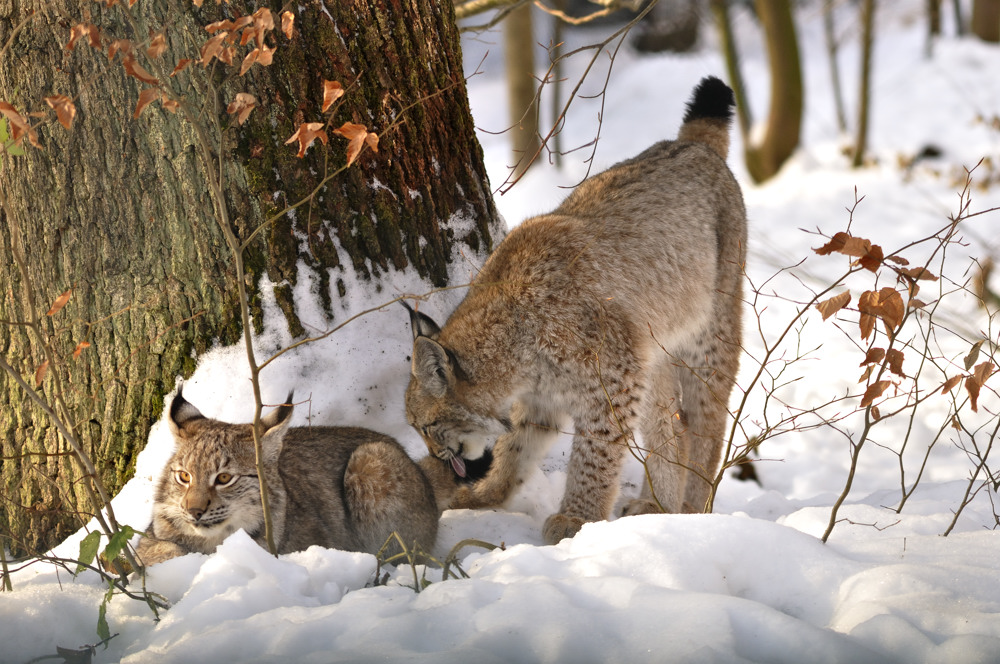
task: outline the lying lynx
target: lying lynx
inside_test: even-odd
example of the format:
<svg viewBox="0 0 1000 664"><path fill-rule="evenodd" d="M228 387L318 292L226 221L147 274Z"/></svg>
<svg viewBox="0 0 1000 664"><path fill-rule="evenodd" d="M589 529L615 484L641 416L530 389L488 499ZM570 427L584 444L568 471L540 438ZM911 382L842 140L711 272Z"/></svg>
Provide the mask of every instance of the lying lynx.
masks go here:
<svg viewBox="0 0 1000 664"><path fill-rule="evenodd" d="M322 427L288 428L293 407L285 403L262 418L264 463L274 541L280 554L317 546L376 553L395 530L409 547L416 541L425 551L434 545L440 514L427 478L394 439L362 428ZM170 408L168 422L178 446L157 485L150 535L141 539L136 552L145 566L190 552L212 553L227 536L242 528L264 547L266 543L251 424L230 424L206 418L178 392Z"/></svg>
<svg viewBox="0 0 1000 664"><path fill-rule="evenodd" d="M479 458L494 439L493 461L482 480L456 488L449 506L471 508L501 505L543 453L566 415L574 420L575 432L561 508L544 523L544 539L551 544L576 533L584 522L607 519L616 499L622 465L635 430L641 432L647 455L648 480L641 497L626 506L625 513L704 511L720 461L729 398L738 366L740 348L742 272L745 258L746 218L740 188L725 164L733 106L733 92L717 78L705 78L695 90L676 141L664 141L582 183L555 212L524 221L498 246L443 329L427 316L410 309L414 340L411 380L406 393L407 420L421 434L432 455L449 462L458 476L466 474L466 460Z"/></svg>

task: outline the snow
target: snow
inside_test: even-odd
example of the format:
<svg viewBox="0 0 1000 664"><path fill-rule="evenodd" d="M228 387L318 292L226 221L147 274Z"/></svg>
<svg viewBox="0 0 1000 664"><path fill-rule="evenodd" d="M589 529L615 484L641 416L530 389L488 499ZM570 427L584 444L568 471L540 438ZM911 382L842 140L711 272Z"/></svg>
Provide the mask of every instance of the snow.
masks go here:
<svg viewBox="0 0 1000 664"><path fill-rule="evenodd" d="M646 515L586 525L576 538L542 547L540 525L561 499L567 443L562 440L505 510L449 511L443 517L435 555L443 561L455 544L470 537L504 547L492 551L466 546L456 556L468 578L441 580L441 570L400 565L378 586L373 556L317 548L273 558L240 531L210 556L191 554L150 568L146 584L172 604L157 621L144 603L115 595L106 614L114 639L94 655L95 662L638 662L1000 662L1000 550L993 488L982 485L945 538L976 466L947 425L950 400L942 395L929 399L916 417L883 419L861 454L857 475L828 543L819 541L844 486L861 421L850 415L860 397L857 336L850 314L823 323L813 310L779 355L792 361L779 381L781 401L764 404L755 388L740 429L749 436L796 408L820 407L823 417L847 416L836 425L793 428L766 441L755 465L762 485L725 479L712 515ZM1000 156L1000 132L988 123L1000 110L1000 49L954 35L949 23L927 59L920 1L881 3L876 45L869 167L852 171L841 154L817 2L798 11L807 93L802 148L773 181L752 186L741 163L741 139L736 133L729 161L743 187L752 229L748 279L760 288L760 332L749 309L740 389L748 389L765 343L772 344L800 304L844 271L847 259L812 254L828 235L846 229L857 194L851 230L893 251L940 229L959 208L964 168ZM402 306L392 304L350 322L327 338L279 357L263 373L265 402L278 403L291 388L296 394L295 423L362 425L392 434L418 457L423 446L402 415L411 336ZM691 89L703 75L725 72L710 30L700 51L685 55L641 56L623 47L615 61L593 168L601 169L675 132ZM93 572L78 575L36 561L13 574L14 591L0 596L0 662L18 663L95 643L98 608L107 588ZM507 125L496 34L466 41L468 66L484 63L468 87L494 188L503 183L510 156L502 130ZM185 397L212 417L244 422L253 415L242 347L211 351L185 386ZM568 156L562 169L541 165L497 201L508 222L552 208L587 173L587 149ZM927 299L967 282L972 259L998 253L999 212L969 219L960 238L930 265L952 279L924 286ZM935 314L954 334L943 333L933 343L938 363L952 376L975 340L997 334L969 296L957 292ZM171 440L162 421L154 427L134 478L114 501L119 520L141 529L148 522L153 480L170 453ZM401 295L431 290L410 274L391 274L379 290L339 270L350 295L332 325ZM766 60L753 24L736 12L754 113L763 118L767 97ZM842 3L838 21L845 32L841 65L849 114L853 106L858 47L852 3ZM568 148L593 139L601 100L581 100L572 108L564 139ZM317 301L318 277L303 266L296 294L307 330L329 330ZM985 162L973 175L972 211L1000 206L995 166ZM261 359L291 344L274 302L264 299L268 329L255 345ZM431 295L421 309L442 321L462 295L454 291ZM999 406L996 393L984 388L978 421L965 410L972 424L988 423ZM895 510L942 426L918 487L899 514ZM905 169L898 164L931 144L943 155ZM863 274L849 283L853 292L892 284ZM923 264L933 248L927 243L905 250L912 264ZM634 495L640 472L636 464L627 469L622 495ZM454 283L465 283L476 266L463 260L454 267ZM74 557L79 535L53 553ZM919 358L909 347L904 365L912 375ZM594 29L572 33L581 44L598 33ZM990 431L979 431L976 442L985 445Z"/></svg>

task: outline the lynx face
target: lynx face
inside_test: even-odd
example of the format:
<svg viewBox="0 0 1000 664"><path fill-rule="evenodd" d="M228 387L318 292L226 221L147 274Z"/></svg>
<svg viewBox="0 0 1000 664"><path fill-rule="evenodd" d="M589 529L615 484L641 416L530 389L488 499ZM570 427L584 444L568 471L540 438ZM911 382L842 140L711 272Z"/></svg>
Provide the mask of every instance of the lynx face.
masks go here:
<svg viewBox="0 0 1000 664"><path fill-rule="evenodd" d="M420 433L431 455L451 463L453 469L459 477L467 477L466 460L477 460L483 457L488 445L510 430L509 422L487 415L479 414L467 408L454 394L454 390L447 387L441 392L440 377L454 374L449 367L440 367L442 373L435 372L430 380L422 381L415 375L406 392L406 413L409 424Z"/></svg>
<svg viewBox="0 0 1000 664"><path fill-rule="evenodd" d="M251 454L253 449L249 431L212 431L211 421L191 423L202 430L195 437L213 436L219 442L219 446L191 445L183 438L178 438L178 449L168 465L169 481L161 485L160 512L180 533L206 539L209 546L215 546L239 528L253 534L261 528L263 519L256 466Z"/></svg>

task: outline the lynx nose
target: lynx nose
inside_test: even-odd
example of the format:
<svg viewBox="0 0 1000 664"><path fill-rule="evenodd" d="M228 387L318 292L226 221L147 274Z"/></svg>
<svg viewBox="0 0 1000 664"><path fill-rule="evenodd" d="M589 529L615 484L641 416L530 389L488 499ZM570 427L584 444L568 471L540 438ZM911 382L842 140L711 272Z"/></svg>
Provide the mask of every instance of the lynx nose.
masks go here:
<svg viewBox="0 0 1000 664"><path fill-rule="evenodd" d="M202 517L206 510L199 507L192 507L187 510L196 522Z"/></svg>

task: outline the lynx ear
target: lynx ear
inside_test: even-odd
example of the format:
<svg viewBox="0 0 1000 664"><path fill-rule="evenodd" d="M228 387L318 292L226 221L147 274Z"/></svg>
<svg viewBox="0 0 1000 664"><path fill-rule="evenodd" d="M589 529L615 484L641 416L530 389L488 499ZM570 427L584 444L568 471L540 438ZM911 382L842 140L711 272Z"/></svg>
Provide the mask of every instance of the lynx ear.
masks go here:
<svg viewBox="0 0 1000 664"><path fill-rule="evenodd" d="M422 388L435 397L440 397L444 395L448 386L453 380L453 369L447 351L438 343L434 340L425 336L419 336L414 341L413 356L411 372Z"/></svg>
<svg viewBox="0 0 1000 664"><path fill-rule="evenodd" d="M182 388L179 386L178 391L171 404L168 418L169 428L173 435L178 438L185 438L187 429L191 422L198 420L205 419L205 416L194 406L185 399L182 394Z"/></svg>
<svg viewBox="0 0 1000 664"><path fill-rule="evenodd" d="M415 340L419 337L425 337L436 340L440 333L440 327L429 317L413 309L407 302L400 300L409 312L411 328Z"/></svg>
<svg viewBox="0 0 1000 664"><path fill-rule="evenodd" d="M261 423L263 432L261 442L265 458L276 461L280 454L283 444L283 440L294 409L292 401L294 394L291 390L283 403L261 418Z"/></svg>

